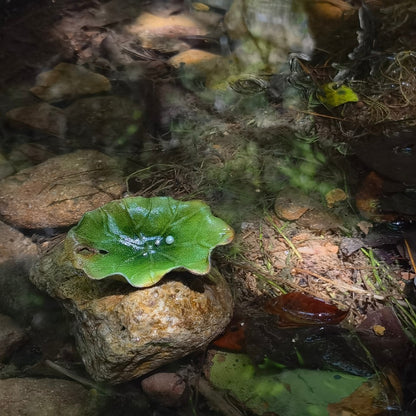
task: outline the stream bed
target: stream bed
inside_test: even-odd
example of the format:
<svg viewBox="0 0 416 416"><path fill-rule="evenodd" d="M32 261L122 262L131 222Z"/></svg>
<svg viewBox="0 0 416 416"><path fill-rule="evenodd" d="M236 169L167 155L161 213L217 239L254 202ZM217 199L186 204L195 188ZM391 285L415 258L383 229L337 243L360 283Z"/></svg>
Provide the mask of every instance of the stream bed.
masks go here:
<svg viewBox="0 0 416 416"><path fill-rule="evenodd" d="M188 1L184 0L1 1L0 32L0 411L1 415L176 415L180 416L237 415L412 415L416 410L416 314L415 310L416 202L416 95L415 8L410 1L228 0ZM110 259L108 277L91 262L96 276L84 266L98 257ZM84 235L75 235L92 211L93 224ZM127 278L116 266L129 264L136 280ZM167 267L162 277L155 259ZM104 246L91 247L88 237ZM136 269L149 273L147 281ZM219 239L209 236L218 229Z"/></svg>

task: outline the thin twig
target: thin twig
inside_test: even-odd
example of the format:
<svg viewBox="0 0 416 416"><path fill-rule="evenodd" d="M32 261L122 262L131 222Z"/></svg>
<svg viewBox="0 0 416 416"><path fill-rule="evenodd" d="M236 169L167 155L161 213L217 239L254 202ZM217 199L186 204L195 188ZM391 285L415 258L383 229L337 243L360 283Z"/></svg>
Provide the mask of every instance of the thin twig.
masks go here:
<svg viewBox="0 0 416 416"><path fill-rule="evenodd" d="M406 248L407 252L409 256L410 261L413 268L413 271L416 272L416 267L415 263L410 246L409 245L407 239L404 239L404 241Z"/></svg>
<svg viewBox="0 0 416 416"><path fill-rule="evenodd" d="M284 293L288 292L283 288L289 287L293 290L298 291L302 291L313 296L316 294L313 291L305 287L302 287L286 278L281 277L277 274L272 274L258 267L251 264L246 260L244 258L244 263L233 260L232 263L233 266L249 272L261 279L265 280L274 288L279 290L280 292Z"/></svg>
<svg viewBox="0 0 416 416"><path fill-rule="evenodd" d="M198 390L205 398L211 406L219 411L226 416L245 416L239 409L229 402L224 398L223 394L213 388L203 377L198 379L197 386Z"/></svg>
<svg viewBox="0 0 416 416"><path fill-rule="evenodd" d="M299 268L295 268L290 272L293 274L306 274L331 284L336 287L352 292L357 293L368 296L368 297L372 297L377 300L385 300L386 297L369 292L361 288L341 282L338 282L308 270Z"/></svg>
<svg viewBox="0 0 416 416"><path fill-rule="evenodd" d="M301 261L303 260L301 255L292 242L283 232L281 228L278 227L270 216L267 216L266 219L271 226L277 231L284 240L289 247L290 248L292 249L295 254Z"/></svg>
<svg viewBox="0 0 416 416"><path fill-rule="evenodd" d="M313 116L325 118L332 119L345 122L350 122L350 120L343 118L341 118L324 114L308 110L296 110L300 113L311 115Z"/></svg>
<svg viewBox="0 0 416 416"><path fill-rule="evenodd" d="M80 376L69 370L49 360L45 360L45 364L59 373L64 375L69 378L87 387L92 388L98 391L103 391L103 389L101 388L95 383L81 376Z"/></svg>

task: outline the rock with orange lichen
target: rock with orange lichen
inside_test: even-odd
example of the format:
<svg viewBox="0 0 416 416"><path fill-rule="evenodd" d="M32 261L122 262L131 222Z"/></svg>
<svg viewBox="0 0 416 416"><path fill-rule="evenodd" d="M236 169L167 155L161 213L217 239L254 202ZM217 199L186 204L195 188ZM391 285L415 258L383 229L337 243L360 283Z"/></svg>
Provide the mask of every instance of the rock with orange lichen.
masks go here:
<svg viewBox="0 0 416 416"><path fill-rule="evenodd" d="M137 289L116 280L94 281L62 260L62 245L57 245L32 268L31 280L37 287L62 302L64 307L72 314L77 346L87 370L94 379L114 383L121 383L138 377L204 347L223 331L231 318L233 307L231 292L224 278L220 274L213 272L199 279L185 273L173 273L158 284L144 289Z"/></svg>

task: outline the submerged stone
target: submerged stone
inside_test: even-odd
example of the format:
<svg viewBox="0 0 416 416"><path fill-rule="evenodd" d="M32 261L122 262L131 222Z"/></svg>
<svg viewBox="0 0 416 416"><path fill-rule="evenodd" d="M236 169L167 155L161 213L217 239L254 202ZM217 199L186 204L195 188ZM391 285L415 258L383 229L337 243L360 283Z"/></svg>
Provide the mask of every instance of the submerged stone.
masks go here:
<svg viewBox="0 0 416 416"><path fill-rule="evenodd" d="M181 376L175 373L169 373L163 372L153 374L145 378L141 382L141 386L146 395L155 403L167 407L178 407L184 403L186 399L188 399L186 382Z"/></svg>
<svg viewBox="0 0 416 416"><path fill-rule="evenodd" d="M89 393L89 391L76 382L66 380L49 378L11 378L0 380L0 395L1 411L3 415L14 416L24 415L61 416L90 416L98 414L95 397Z"/></svg>
<svg viewBox="0 0 416 416"><path fill-rule="evenodd" d="M17 323L12 320L9 316L0 314L0 361L2 362L9 357L10 354L15 350L20 347L25 340L26 336L25 332Z"/></svg>
<svg viewBox="0 0 416 416"><path fill-rule="evenodd" d="M305 14L301 8L297 9L293 6L292 2L282 1L234 0L224 19L224 25L230 39L254 42L254 48L237 48L234 53L241 63L252 64L256 60L271 65L277 69L286 62L289 53L302 53L309 56L313 49L313 41L308 31L306 23L307 19Z"/></svg>
<svg viewBox="0 0 416 416"><path fill-rule="evenodd" d="M50 71L40 73L37 78L36 85L29 90L39 98L48 102L57 102L83 96L109 91L111 87L110 81L102 75L93 72L83 67L67 63L60 63Z"/></svg>
<svg viewBox="0 0 416 416"><path fill-rule="evenodd" d="M26 129L42 132L53 136L62 137L65 135L66 127L66 117L64 111L59 108L46 103L42 103L33 105L15 108L6 113L6 117L10 125L19 129Z"/></svg>
<svg viewBox="0 0 416 416"><path fill-rule="evenodd" d="M189 45L179 38L186 36L200 36L207 35L207 29L201 24L187 15L183 13L166 16L159 16L144 11L127 29L128 33L135 36L140 42L142 47L151 49L155 49L164 52L174 52L182 50L189 49Z"/></svg>
<svg viewBox="0 0 416 416"><path fill-rule="evenodd" d="M43 295L29 282L29 272L33 264L38 258L38 253L36 244L17 230L1 222L0 223L0 310L3 313L13 317L19 323L25 326L30 323L34 315L39 309L42 304Z"/></svg>
<svg viewBox="0 0 416 416"><path fill-rule="evenodd" d="M95 150L81 150L68 154L54 157L38 165L23 170L0 181L0 213L6 222L10 223L17 227L33 229L63 227L75 224L81 217L84 212L94 209L120 196L124 187L123 183L122 172L117 161Z"/></svg>
<svg viewBox="0 0 416 416"><path fill-rule="evenodd" d="M310 198L301 192L297 190L293 189L284 189L276 198L274 206L274 211L278 217L284 220L292 221L297 220L308 211L312 207L312 203Z"/></svg>

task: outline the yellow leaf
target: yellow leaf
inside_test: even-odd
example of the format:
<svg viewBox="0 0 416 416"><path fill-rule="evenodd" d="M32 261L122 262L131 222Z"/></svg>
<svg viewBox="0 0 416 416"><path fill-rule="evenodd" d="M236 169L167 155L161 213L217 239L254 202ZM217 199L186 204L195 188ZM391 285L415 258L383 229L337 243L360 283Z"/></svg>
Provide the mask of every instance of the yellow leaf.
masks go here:
<svg viewBox="0 0 416 416"><path fill-rule="evenodd" d="M348 102L357 102L358 98L357 94L350 88L344 85L339 86L334 82L322 85L317 93L317 97L321 103L327 107L332 108L344 104Z"/></svg>
<svg viewBox="0 0 416 416"><path fill-rule="evenodd" d="M335 188L326 193L325 197L328 207L331 208L338 202L343 201L347 199L347 195L346 194L343 190L339 188Z"/></svg>
<svg viewBox="0 0 416 416"><path fill-rule="evenodd" d="M211 8L207 5L203 3L199 2L193 2L192 5L193 9L197 11L209 11L210 9Z"/></svg>

